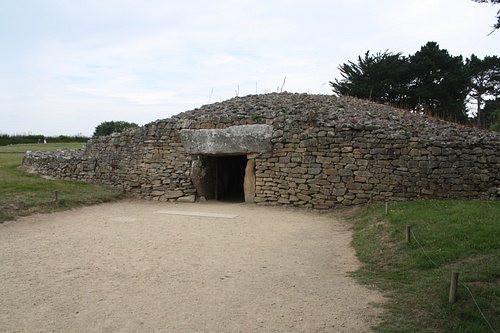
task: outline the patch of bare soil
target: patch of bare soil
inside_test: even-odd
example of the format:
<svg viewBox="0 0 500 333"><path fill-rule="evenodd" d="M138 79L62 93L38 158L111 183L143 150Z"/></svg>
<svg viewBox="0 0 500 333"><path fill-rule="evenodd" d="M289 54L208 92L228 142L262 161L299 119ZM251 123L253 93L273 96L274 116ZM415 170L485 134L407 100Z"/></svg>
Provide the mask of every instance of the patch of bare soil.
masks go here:
<svg viewBox="0 0 500 333"><path fill-rule="evenodd" d="M30 216L0 225L0 331L5 332L370 332L381 310L375 305L384 302L380 293L358 284L347 274L360 266L350 245L351 237L349 225L335 217L335 213L317 213L301 210L241 204L213 202L189 204L179 204L137 201L123 201L52 214Z"/></svg>

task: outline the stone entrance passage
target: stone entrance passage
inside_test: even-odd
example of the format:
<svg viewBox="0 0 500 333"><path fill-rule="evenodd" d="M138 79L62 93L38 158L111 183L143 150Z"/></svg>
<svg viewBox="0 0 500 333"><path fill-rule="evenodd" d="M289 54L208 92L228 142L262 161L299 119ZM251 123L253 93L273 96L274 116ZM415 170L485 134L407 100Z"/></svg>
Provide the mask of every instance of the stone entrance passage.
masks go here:
<svg viewBox="0 0 500 333"><path fill-rule="evenodd" d="M192 156L191 173L191 180L199 196L203 196L207 199L211 199L242 202L253 202L255 195L255 158L257 153L268 153L272 151L271 139L273 130L270 125L243 125L222 129L180 130L180 136L184 149Z"/></svg>
<svg viewBox="0 0 500 333"><path fill-rule="evenodd" d="M249 160L246 155L226 155L218 156L200 155L193 158L191 174L191 179L199 195L203 196L207 199L214 199L224 201L240 202L253 200L255 188L254 160Z"/></svg>

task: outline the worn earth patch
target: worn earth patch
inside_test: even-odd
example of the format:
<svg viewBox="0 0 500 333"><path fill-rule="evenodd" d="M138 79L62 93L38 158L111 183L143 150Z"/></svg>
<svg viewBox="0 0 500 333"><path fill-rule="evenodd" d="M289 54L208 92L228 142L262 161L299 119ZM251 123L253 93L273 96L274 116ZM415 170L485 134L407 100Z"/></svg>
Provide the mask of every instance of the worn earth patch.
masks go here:
<svg viewBox="0 0 500 333"><path fill-rule="evenodd" d="M330 213L321 214L302 210L215 202L180 204L137 201L124 201L51 214L30 216L0 225L0 325L2 332L251 332L370 332L381 310L375 305L385 301L380 293L356 283L348 274L360 265L350 244L351 236L350 226ZM192 215L158 214L161 210L219 214L238 214L233 219Z"/></svg>

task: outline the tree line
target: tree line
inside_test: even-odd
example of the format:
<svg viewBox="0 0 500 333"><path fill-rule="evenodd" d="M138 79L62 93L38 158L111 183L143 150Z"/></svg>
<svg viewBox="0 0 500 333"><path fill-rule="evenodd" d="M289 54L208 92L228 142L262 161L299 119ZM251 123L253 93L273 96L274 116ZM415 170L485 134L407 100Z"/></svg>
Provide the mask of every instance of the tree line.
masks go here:
<svg viewBox="0 0 500 333"><path fill-rule="evenodd" d="M357 61L350 61L339 66L340 73L343 78L330 82L333 92L339 95L348 95L388 104L418 112L429 114L446 120L464 123L468 121L471 113L478 126L485 127L499 126L500 122L500 58L496 56L486 56L481 59L473 54L464 60L462 56L453 56L445 49L441 49L437 43L431 41L424 45L413 55L405 56L401 53L395 53L387 51L373 54L368 51L362 56L358 56ZM474 110L469 110L467 104L475 104Z"/></svg>
<svg viewBox="0 0 500 333"><path fill-rule="evenodd" d="M4 146L16 144L27 144L40 143L46 141L52 143L82 142L83 143L88 141L90 138L82 135L68 136L63 135L55 136L48 136L31 134L17 135L0 134L0 146Z"/></svg>
<svg viewBox="0 0 500 333"><path fill-rule="evenodd" d="M82 135L68 136L64 135L54 136L49 136L33 134L18 134L14 135L4 134L0 134L0 146L3 146L17 144L28 144L48 142L53 143L80 142L84 143L88 141L90 137ZM129 128L135 128L139 126L135 123L131 123L124 121L105 121L96 126L93 137L104 136L109 135L115 132L121 132Z"/></svg>

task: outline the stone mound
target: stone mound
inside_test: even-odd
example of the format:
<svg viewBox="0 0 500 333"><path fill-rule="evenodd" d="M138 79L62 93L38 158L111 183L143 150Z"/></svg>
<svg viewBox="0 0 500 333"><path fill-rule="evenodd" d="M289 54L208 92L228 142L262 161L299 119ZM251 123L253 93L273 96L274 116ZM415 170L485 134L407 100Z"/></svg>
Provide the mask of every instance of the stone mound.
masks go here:
<svg viewBox="0 0 500 333"><path fill-rule="evenodd" d="M232 98L223 102L211 104L164 119L154 121L142 127L90 140L84 149L75 151L26 153L22 168L46 177L98 183L118 187L139 198L163 201L192 201L197 198L238 200L255 203L322 209L378 201L430 198L485 199L497 201L500 197L500 134L459 125L412 112L349 97L283 93L275 93Z"/></svg>

